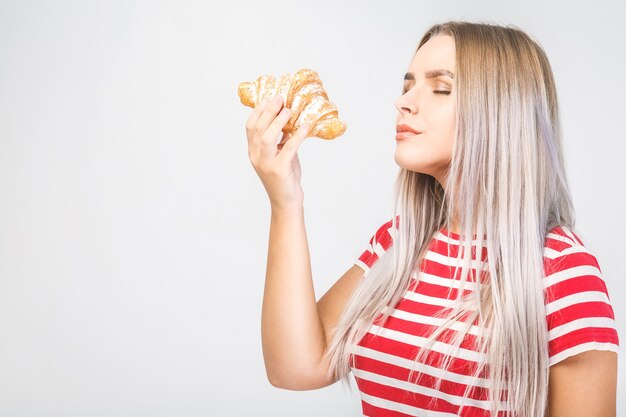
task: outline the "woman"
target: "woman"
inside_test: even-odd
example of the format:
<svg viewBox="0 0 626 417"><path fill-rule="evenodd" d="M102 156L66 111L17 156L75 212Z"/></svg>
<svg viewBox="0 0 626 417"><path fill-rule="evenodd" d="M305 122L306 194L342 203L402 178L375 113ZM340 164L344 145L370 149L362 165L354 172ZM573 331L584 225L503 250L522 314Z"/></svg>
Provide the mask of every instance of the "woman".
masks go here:
<svg viewBox="0 0 626 417"><path fill-rule="evenodd" d="M315 300L303 213L303 196L297 150L308 133L306 125L277 145L275 140L290 116L280 99L257 106L246 123L250 159L269 196L272 209L268 261L262 315L263 351L268 378L274 386L297 391L324 387L346 377L351 370L360 389L364 416L384 416L615 416L618 341L613 312L599 265L574 229L574 214L562 155L557 97L551 68L541 47L516 27L453 21L432 26L421 40L406 75L403 94L395 103L398 110L395 161L401 167L396 181L393 217L376 231L362 255L319 301Z"/></svg>

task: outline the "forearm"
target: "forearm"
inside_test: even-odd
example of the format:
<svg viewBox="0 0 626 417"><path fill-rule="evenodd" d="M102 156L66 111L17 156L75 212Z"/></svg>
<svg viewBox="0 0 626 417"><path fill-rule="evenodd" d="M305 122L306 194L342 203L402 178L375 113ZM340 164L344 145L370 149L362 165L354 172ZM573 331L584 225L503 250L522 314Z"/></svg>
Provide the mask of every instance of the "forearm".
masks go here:
<svg viewBox="0 0 626 417"><path fill-rule="evenodd" d="M290 210L272 209L265 285L262 310L262 341L265 364L268 377L274 385L283 384L287 381L302 380L319 371L320 362L326 346L323 329L318 313L313 284L308 245L304 221L304 208Z"/></svg>

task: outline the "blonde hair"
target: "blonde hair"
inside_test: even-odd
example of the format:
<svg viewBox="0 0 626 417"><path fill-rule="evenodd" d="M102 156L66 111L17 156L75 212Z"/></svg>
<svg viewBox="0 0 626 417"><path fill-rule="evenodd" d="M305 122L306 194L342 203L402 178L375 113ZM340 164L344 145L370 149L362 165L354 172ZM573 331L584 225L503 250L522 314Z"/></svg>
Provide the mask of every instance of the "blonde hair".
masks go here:
<svg viewBox="0 0 626 417"><path fill-rule="evenodd" d="M477 339L477 349L485 358L472 377L477 379L486 370L489 378L489 401L491 416L503 411L520 417L543 416L547 408L548 376L548 336L544 298L543 252L547 232L557 226L574 227L574 211L565 171L556 89L551 67L541 46L517 27L457 21L432 25L422 38L416 51L433 36L452 35L456 48L455 88L457 92L455 144L444 188L431 176L401 168L395 181L392 223L393 243L357 285L337 325L327 353L331 364L328 373L349 386L350 356L375 319L381 328L409 287L416 266L420 265L431 240L443 226L451 231L452 213L456 213L460 226L459 253L456 259L460 268L460 288L444 324L434 330L415 358L409 378L436 341L449 343L454 348L443 358L441 376L448 369L456 351L475 321L484 330ZM472 268L486 272L476 281L476 291L464 296L464 287ZM476 254L482 254L486 245L489 260L471 259L473 242ZM473 384L468 384L463 397L468 397ZM443 333L457 336L438 340ZM436 387L440 387L442 380L439 376Z"/></svg>

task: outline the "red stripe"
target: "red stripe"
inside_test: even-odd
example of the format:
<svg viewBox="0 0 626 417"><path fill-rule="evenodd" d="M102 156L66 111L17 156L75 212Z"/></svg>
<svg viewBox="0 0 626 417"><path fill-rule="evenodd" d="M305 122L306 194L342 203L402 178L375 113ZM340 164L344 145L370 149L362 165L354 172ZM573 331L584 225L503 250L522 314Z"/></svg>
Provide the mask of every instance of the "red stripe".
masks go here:
<svg viewBox="0 0 626 417"><path fill-rule="evenodd" d="M439 298L443 300L454 300L458 295L460 288L447 287L443 286L422 281L421 281L415 286L414 292L433 297ZM474 291L467 289L465 289L462 294L467 295L471 294ZM468 288L468 286L473 285L468 282L465 288Z"/></svg>
<svg viewBox="0 0 626 417"><path fill-rule="evenodd" d="M403 297L396 307L402 310L413 313L428 316L435 316L433 315L444 308L438 305L433 305L425 303L417 302Z"/></svg>
<svg viewBox="0 0 626 417"><path fill-rule="evenodd" d="M550 230L549 233L557 235L566 238L568 242L565 242L559 239L553 238L546 236L545 243L544 241L544 246L559 252L572 246L573 242L570 236L563 231L561 227L557 227Z"/></svg>
<svg viewBox="0 0 626 417"><path fill-rule="evenodd" d="M406 298L402 298L396 306L395 309L401 310L407 312L424 316L436 317L443 317L451 314L453 308L419 302ZM463 323L467 322L472 314L472 312L469 312L459 317L458 321ZM476 318L472 324L478 324L478 319ZM377 321L382 315L381 313L377 318Z"/></svg>
<svg viewBox="0 0 626 417"><path fill-rule="evenodd" d="M562 255L547 261L548 267L546 271L546 276L550 275L556 272L563 271L574 267L588 265L600 269L596 257L592 254L585 252L575 252Z"/></svg>
<svg viewBox="0 0 626 417"><path fill-rule="evenodd" d="M452 279L460 281L461 275L461 268L448 265L432 260L424 258L420 265L420 271L433 275L452 280ZM467 278L467 282L476 282L477 269L470 266ZM488 275L488 271L483 271L483 283ZM453 264L457 261L451 258L449 262Z"/></svg>
<svg viewBox="0 0 626 417"><path fill-rule="evenodd" d="M584 245L581 239L578 234L577 234L573 231L571 231L572 234L577 241L577 243L581 245L581 246L585 246Z"/></svg>
<svg viewBox="0 0 626 417"><path fill-rule="evenodd" d="M400 318L389 316L384 326L384 328L401 332L410 335L425 337L427 337L439 327L437 326L404 320ZM465 337L460 345L461 348L470 350L477 351L475 347L477 342L477 338L475 335L468 333ZM461 332L451 329L446 329L437 338L438 341L449 341Z"/></svg>
<svg viewBox="0 0 626 417"><path fill-rule="evenodd" d="M359 260L366 264L369 268L371 268L375 262L377 259L378 261L378 255L375 253L367 251L365 251L359 258Z"/></svg>
<svg viewBox="0 0 626 417"><path fill-rule="evenodd" d="M581 344L590 342L611 343L618 345L618 336L616 330L613 328L609 328L587 327L587 328L576 330L556 338L549 342L549 353L551 357L565 350Z"/></svg>
<svg viewBox="0 0 626 417"><path fill-rule="evenodd" d="M560 252L565 249L572 247L571 243L565 242L560 240L549 238L547 238L544 244L544 246L555 251Z"/></svg>
<svg viewBox="0 0 626 417"><path fill-rule="evenodd" d="M369 358L358 355L355 356L358 363L358 369L393 378L403 381L408 381L409 377L410 369ZM452 380L442 379L440 387L440 391L452 395L459 396L463 396L467 385L462 383L451 381ZM419 374L416 370L412 376L412 383L418 385L430 388L434 388L437 382L437 377L425 373ZM478 400L488 400L488 389L478 386L473 385L467 397Z"/></svg>
<svg viewBox="0 0 626 417"><path fill-rule="evenodd" d="M404 390L355 377L358 386L361 392L380 398L415 407L419 407L428 410L428 405L433 397L418 393ZM436 403L430 406L438 411L451 413L455 413L459 407L440 398L436 398Z"/></svg>
<svg viewBox="0 0 626 417"><path fill-rule="evenodd" d="M606 317L615 320L614 312L610 305L603 302L583 302L566 307L547 315L548 326L548 330L552 330L554 328L578 319L594 317Z"/></svg>
<svg viewBox="0 0 626 417"><path fill-rule="evenodd" d="M597 275L588 274L590 275L581 275L563 280L552 285L546 288L546 302L548 303L576 293L591 291L598 291L608 295L606 284L602 278Z"/></svg>
<svg viewBox="0 0 626 417"><path fill-rule="evenodd" d="M448 248L450 249L449 254L452 258L457 258L462 249L462 245L453 242L442 240L444 239L435 238L429 248L433 252L440 254L444 256L448 256ZM471 258L474 260L478 259L476 255L477 255L477 243L473 242L471 246ZM483 260L487 258L487 253L486 240L483 244L482 253L482 258Z"/></svg>
<svg viewBox="0 0 626 417"><path fill-rule="evenodd" d="M370 333L366 333L364 337L359 341L358 345L380 352L390 354L402 358L412 360L415 358L419 347L402 342L387 338L383 336ZM478 366L477 362L453 356L450 366L449 371L465 375L470 375L476 372ZM432 366L438 366L443 364L444 354L433 350L425 354L423 361ZM484 368L479 377L485 378L487 375L487 368ZM358 359L359 355L354 355Z"/></svg>

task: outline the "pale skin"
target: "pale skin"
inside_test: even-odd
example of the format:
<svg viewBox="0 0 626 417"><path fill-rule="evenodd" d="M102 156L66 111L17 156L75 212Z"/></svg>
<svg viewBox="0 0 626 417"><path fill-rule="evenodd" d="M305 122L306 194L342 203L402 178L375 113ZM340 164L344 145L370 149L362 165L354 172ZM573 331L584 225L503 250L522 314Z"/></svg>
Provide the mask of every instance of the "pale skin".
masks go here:
<svg viewBox="0 0 626 417"><path fill-rule="evenodd" d="M272 210L265 287L262 311L262 346L267 376L273 386L291 390L313 390L333 384L336 380L325 376L329 365L323 358L335 326L351 294L365 272L356 265L352 265L319 300L315 300L307 238L304 223L303 194L300 184L300 166L296 151L307 136L307 126L290 135L283 135L280 144L275 143L290 116L279 99L273 103L261 103L252 112L246 124L249 157L268 194ZM418 50L408 69L413 78L405 81L406 92L394 103L398 110L397 123L404 123L424 133L418 136L397 142L394 158L398 165L407 169L431 175L444 185L446 168L450 161L454 139L455 95L453 79L447 76L426 79L425 72L435 69L446 69L453 73L455 66L455 47L452 37L442 35L432 38ZM616 417L617 353L593 350L572 356L549 368L549 417ZM454 221L450 231L458 233L458 222ZM450 94L434 93L448 90Z"/></svg>

